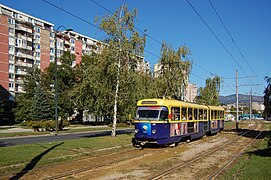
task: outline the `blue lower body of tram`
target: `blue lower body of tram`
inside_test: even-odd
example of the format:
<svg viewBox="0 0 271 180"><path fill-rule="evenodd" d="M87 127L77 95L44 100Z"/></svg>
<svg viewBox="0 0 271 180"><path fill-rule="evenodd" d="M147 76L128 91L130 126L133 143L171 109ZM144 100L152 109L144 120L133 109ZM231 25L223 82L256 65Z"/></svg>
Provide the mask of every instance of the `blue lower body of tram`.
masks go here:
<svg viewBox="0 0 271 180"><path fill-rule="evenodd" d="M135 147L141 147L147 144L152 144L152 143L160 145L176 145L182 141L190 140L202 137L205 135L215 134L224 128L224 120L217 120L215 121L207 121L189 122L167 123L140 122L135 122L135 134L132 142Z"/></svg>

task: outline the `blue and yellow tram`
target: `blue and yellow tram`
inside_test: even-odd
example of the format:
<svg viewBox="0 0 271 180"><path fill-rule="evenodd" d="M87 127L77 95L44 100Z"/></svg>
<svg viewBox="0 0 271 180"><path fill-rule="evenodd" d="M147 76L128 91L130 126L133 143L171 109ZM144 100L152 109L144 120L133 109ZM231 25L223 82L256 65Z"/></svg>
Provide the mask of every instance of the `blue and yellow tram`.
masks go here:
<svg viewBox="0 0 271 180"><path fill-rule="evenodd" d="M169 145L174 146L183 141L190 140L204 136L206 134L213 134L218 132L224 128L224 108L217 106L210 106L192 103L185 102L177 100L169 99L146 99L138 101L137 106L137 112L136 116L134 120L135 128L135 134L132 142L135 147L141 147L148 143L153 143L161 145Z"/></svg>

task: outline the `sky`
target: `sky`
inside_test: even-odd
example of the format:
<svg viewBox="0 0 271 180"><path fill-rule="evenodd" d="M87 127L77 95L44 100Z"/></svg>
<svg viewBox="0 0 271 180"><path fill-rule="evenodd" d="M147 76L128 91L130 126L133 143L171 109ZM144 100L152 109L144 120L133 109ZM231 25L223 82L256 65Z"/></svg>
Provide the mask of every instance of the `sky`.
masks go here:
<svg viewBox="0 0 271 180"><path fill-rule="evenodd" d="M135 8L139 11L135 23L136 28L142 31L147 30L147 38L144 56L145 60L149 61L152 69L155 63L157 63L160 57L161 43L165 42L175 50L184 45L190 48L191 54L188 59L192 61L192 71L189 78L189 82L194 83L199 87L204 87L206 78L216 76L221 76L221 86L220 95L226 96L236 93L236 71L238 71L238 90L239 94L250 94L262 96L266 85L265 76L271 77L271 63L270 59L271 55L271 0L144 0L82 0L78 1L70 0L0 0L0 3L4 5L54 24L56 28L60 26L64 26L68 29L70 28L79 33L93 38L99 40L104 40L106 37L104 33L95 27L99 25L94 22L96 16L102 17L116 11L123 3L127 4L130 10Z"/></svg>

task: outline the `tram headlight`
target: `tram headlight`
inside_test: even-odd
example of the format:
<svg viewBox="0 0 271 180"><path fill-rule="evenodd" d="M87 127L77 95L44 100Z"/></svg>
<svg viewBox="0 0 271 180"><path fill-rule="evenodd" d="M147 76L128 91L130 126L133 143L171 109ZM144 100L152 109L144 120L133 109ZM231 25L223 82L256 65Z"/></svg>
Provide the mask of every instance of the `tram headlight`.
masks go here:
<svg viewBox="0 0 271 180"><path fill-rule="evenodd" d="M156 129L152 130L152 134L156 134L156 130L154 130Z"/></svg>
<svg viewBox="0 0 271 180"><path fill-rule="evenodd" d="M135 134L139 133L138 132L138 129L135 129Z"/></svg>

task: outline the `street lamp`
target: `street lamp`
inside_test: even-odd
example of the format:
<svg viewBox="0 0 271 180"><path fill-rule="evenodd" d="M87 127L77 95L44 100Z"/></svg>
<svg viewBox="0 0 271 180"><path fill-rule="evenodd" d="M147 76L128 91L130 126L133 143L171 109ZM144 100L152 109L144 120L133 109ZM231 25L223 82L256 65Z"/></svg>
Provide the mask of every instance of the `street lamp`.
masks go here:
<svg viewBox="0 0 271 180"><path fill-rule="evenodd" d="M67 31L74 31L71 29L66 29L65 26L59 26L55 31L54 33L55 37L54 35L55 45L55 62L54 60L55 66L55 79L54 83L55 93L54 99L55 97L55 124L56 134L54 135L57 135L58 131L58 91L57 74L57 35L58 31L60 28L64 28L66 32Z"/></svg>

